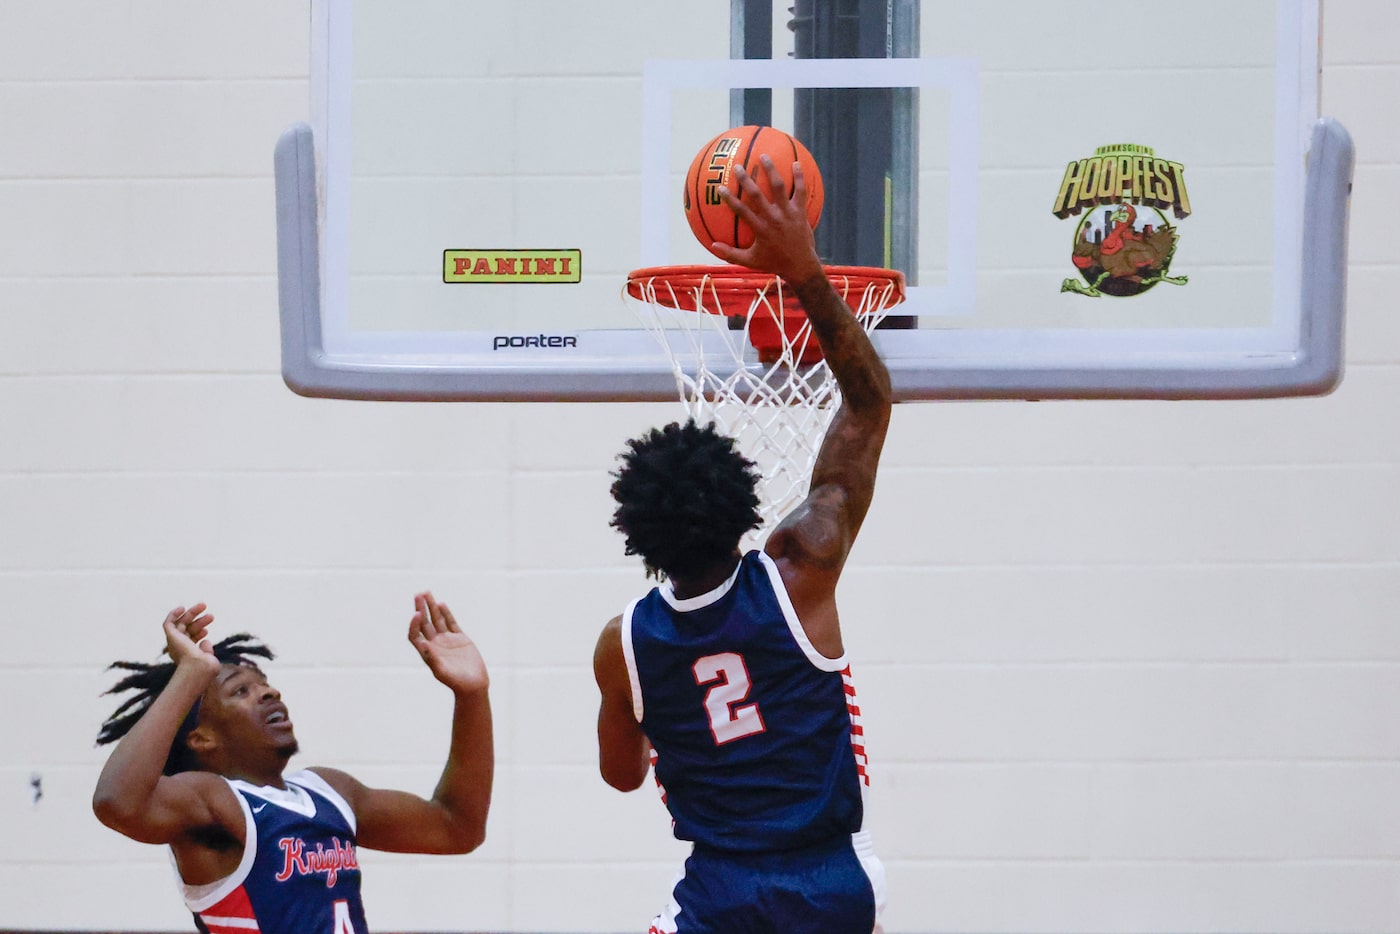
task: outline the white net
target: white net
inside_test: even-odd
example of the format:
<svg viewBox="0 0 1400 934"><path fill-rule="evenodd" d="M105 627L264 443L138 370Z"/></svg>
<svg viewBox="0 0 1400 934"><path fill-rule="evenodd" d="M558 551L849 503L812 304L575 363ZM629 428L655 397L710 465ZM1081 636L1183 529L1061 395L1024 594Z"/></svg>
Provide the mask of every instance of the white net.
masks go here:
<svg viewBox="0 0 1400 934"><path fill-rule="evenodd" d="M812 468L826 430L841 401L839 389L803 311L780 279L735 266L640 269L630 275L627 291L638 314L669 357L685 411L699 423L713 423L722 432L735 438L744 454L758 464L763 476L759 492L764 523L755 536L761 539L806 496ZM873 330L903 295L903 277L888 270L829 266L827 275L867 331Z"/></svg>

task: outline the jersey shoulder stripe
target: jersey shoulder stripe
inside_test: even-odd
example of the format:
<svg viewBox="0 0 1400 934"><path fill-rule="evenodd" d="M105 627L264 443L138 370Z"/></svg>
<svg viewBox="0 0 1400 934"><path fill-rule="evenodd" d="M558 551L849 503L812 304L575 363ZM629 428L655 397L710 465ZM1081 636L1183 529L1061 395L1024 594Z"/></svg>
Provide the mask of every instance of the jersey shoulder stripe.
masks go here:
<svg viewBox="0 0 1400 934"><path fill-rule="evenodd" d="M848 664L844 653L836 658L829 658L821 654L812 644L800 619L797 614L775 561L765 552L757 550L757 559L766 572L773 591L788 627L797 645L809 661L820 670L828 672L840 672L847 668Z"/></svg>
<svg viewBox="0 0 1400 934"><path fill-rule="evenodd" d="M220 903L240 888L252 869L258 852L258 835L255 821L247 799L239 793L233 781L225 779L244 816L245 842L239 865L230 875L211 883L200 885L191 885L183 882L172 850L170 854L171 863L175 870L187 908L196 913L201 913Z"/></svg>
<svg viewBox="0 0 1400 934"><path fill-rule="evenodd" d="M634 717L639 724L642 720L644 710L640 679L638 672L635 648L632 637L634 611L643 598L639 597L630 602L622 615L620 636L630 685Z"/></svg>

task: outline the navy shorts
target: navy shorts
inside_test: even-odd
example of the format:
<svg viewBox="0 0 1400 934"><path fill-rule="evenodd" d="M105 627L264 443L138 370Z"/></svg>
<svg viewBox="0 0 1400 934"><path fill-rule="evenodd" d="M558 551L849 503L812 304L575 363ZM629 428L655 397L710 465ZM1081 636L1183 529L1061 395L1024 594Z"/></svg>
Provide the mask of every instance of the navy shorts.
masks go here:
<svg viewBox="0 0 1400 934"><path fill-rule="evenodd" d="M648 934L827 934L869 934L876 930L884 900L884 873L863 833L827 846L779 853L744 854L696 848L687 859L666 910L654 919Z"/></svg>

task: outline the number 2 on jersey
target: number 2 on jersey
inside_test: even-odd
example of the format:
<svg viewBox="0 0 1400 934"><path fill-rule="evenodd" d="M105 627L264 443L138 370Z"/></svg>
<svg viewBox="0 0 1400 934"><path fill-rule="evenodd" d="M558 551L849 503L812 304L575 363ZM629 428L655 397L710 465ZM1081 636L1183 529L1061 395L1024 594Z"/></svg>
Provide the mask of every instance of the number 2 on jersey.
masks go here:
<svg viewBox="0 0 1400 934"><path fill-rule="evenodd" d="M751 683L743 658L738 653L721 653L700 658L692 667L698 685L714 684L706 694L704 702L711 730L717 745L721 745L743 737L763 732L765 727L756 702L738 707L749 695Z"/></svg>

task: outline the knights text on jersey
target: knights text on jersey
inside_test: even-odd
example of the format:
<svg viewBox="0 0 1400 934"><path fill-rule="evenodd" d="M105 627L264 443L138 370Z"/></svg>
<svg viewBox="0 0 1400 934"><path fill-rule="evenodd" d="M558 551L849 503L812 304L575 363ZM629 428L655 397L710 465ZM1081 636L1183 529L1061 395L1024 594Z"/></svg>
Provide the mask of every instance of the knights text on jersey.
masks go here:
<svg viewBox="0 0 1400 934"><path fill-rule="evenodd" d="M185 902L213 934L368 934L360 893L360 872L357 859L355 817L347 802L316 773L302 770L284 778L285 790L228 779L244 811L247 834L243 857L234 873L218 882L200 886L183 885Z"/></svg>
<svg viewBox="0 0 1400 934"><path fill-rule="evenodd" d="M672 817L676 837L720 850L750 852L793 849L861 831L866 778L863 741L846 659L827 659L812 647L792 606L775 562L757 549L746 554L727 583L706 594L682 601L666 582L632 604L622 616L622 640L632 685L634 712L654 751L655 774Z"/></svg>

